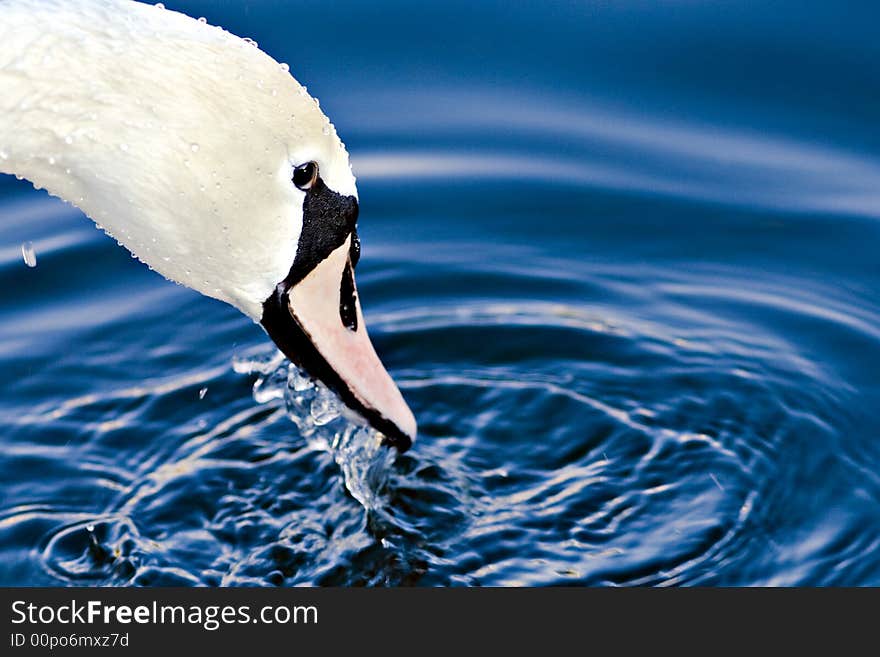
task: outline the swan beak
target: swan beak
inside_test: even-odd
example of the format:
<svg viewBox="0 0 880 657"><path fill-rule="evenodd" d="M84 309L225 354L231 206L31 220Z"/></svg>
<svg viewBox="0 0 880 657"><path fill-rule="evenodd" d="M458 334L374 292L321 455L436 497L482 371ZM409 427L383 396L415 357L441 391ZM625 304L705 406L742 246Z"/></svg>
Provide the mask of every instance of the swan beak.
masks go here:
<svg viewBox="0 0 880 657"><path fill-rule="evenodd" d="M264 304L263 326L285 355L336 392L345 403L385 437L385 441L403 452L410 447L417 431L416 420L395 383L382 364L368 336L354 283L353 270L349 257L351 241L350 235L344 243L318 264L301 280L289 288L281 284L275 295Z"/></svg>

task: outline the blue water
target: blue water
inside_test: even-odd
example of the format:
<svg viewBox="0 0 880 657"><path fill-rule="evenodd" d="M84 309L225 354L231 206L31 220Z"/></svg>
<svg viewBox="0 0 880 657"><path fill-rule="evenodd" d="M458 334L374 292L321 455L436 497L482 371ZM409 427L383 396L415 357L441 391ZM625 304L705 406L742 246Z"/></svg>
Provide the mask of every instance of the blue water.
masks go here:
<svg viewBox="0 0 880 657"><path fill-rule="evenodd" d="M789 1L671 2L179 2L164 3L256 40L318 96L351 151L361 197L359 286L373 340L420 420L420 439L405 456L378 449L340 418L318 428L308 422L310 400L262 331L233 309L166 282L134 260L75 210L11 178L0 180L0 584L449 585L639 584L766 585L880 584L880 85L879 11L870 4ZM20 246L33 242L38 266L26 268Z"/></svg>

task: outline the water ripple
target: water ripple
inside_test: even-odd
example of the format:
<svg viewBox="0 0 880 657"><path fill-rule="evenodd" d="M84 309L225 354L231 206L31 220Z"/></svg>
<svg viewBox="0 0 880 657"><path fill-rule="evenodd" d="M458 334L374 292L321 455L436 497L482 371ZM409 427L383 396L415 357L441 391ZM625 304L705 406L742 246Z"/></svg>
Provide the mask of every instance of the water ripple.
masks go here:
<svg viewBox="0 0 880 657"><path fill-rule="evenodd" d="M95 585L723 585L858 584L879 582L880 458L876 373L880 365L877 245L880 169L876 154L840 134L816 135L793 124L776 128L738 116L740 105L702 121L697 110L669 113L580 93L437 82L418 91L393 79L375 85L354 83L336 98L350 140L363 201L360 226L365 248L357 279L372 337L419 419L421 433L412 451L399 456L275 350L262 332L233 310L166 283L106 240L70 207L2 182L0 362L4 365L0 516L0 583ZM39 266L26 268L19 247L34 243Z"/></svg>
<svg viewBox="0 0 880 657"><path fill-rule="evenodd" d="M782 553L770 517L785 513L795 491L785 482L797 475L786 465L797 445L833 449L839 417L816 415L814 408L837 408L820 380L744 376L742 372L767 370L762 348L751 351L751 364L705 335L702 356L713 361L700 370L685 365L694 355L668 328L645 332L639 322L597 320L590 312L552 304L508 302L471 309L413 309L383 316L377 324L389 339L406 342L413 333L429 344L431 332L467 329L476 344L488 339L498 327L522 334L517 360L466 368L407 368L396 373L415 406L433 408L414 452L396 459L375 437L335 412L317 411L323 392L270 349L250 347L221 378L255 377L256 407L247 407L206 429L189 432L176 447L156 454L137 475L112 484L116 499L103 516L22 509L4 517L5 528L56 518L40 549L47 573L66 581L203 584L392 583L544 584L573 582L617 584L756 583L746 576L730 579L731 569L749 558L770 559ZM608 362L578 376L578 363L558 361L524 369L528 352L560 328L573 333L568 339L615 346L611 353L648 364L621 378ZM215 370L149 388L148 394L158 398L218 376ZM300 437L279 450L276 434L292 420ZM100 400L80 398L65 406L64 415L75 415ZM749 408L735 405L738 398L762 399ZM826 539L816 541L816 551L826 551Z"/></svg>

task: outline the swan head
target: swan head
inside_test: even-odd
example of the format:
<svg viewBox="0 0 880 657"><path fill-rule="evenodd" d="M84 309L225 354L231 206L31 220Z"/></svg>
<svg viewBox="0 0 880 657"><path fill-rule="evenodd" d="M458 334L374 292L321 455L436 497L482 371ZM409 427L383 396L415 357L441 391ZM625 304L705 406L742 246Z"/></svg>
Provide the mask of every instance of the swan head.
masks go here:
<svg viewBox="0 0 880 657"><path fill-rule="evenodd" d="M20 175L75 205L146 264L173 281L233 305L262 326L286 356L338 393L345 403L401 450L409 446L417 431L414 416L376 354L367 335L354 276L361 246L357 235L358 197L347 151L316 100L281 65L248 41L174 11L126 0L6 0L0 8L0 171Z"/></svg>

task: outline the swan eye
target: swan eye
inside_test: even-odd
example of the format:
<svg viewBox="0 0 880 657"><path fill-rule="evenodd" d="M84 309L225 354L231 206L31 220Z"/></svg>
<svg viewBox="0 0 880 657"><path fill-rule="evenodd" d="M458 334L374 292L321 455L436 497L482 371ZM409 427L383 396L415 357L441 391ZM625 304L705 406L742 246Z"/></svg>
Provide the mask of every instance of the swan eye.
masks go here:
<svg viewBox="0 0 880 657"><path fill-rule="evenodd" d="M318 165L314 162L309 162L294 168L292 181L300 190L307 191L312 187L318 178Z"/></svg>

